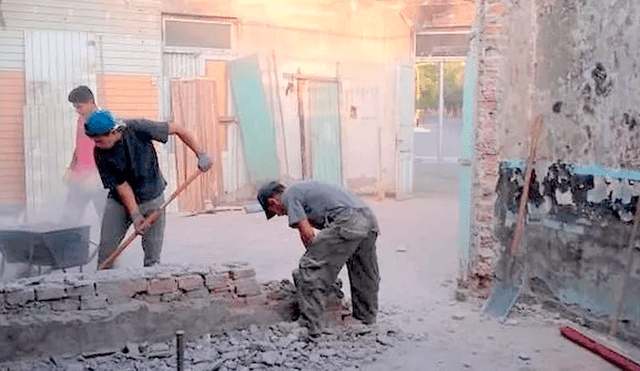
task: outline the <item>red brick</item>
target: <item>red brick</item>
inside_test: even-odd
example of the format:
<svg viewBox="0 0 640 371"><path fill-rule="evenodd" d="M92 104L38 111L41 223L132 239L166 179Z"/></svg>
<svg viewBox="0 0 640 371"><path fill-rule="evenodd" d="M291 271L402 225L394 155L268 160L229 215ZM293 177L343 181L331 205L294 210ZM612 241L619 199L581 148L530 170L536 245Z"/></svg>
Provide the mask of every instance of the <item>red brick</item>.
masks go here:
<svg viewBox="0 0 640 371"><path fill-rule="evenodd" d="M174 277L166 277L162 278L155 278L150 280L149 284L148 293L151 295L156 295L161 294L168 293L178 290L177 283Z"/></svg>
<svg viewBox="0 0 640 371"><path fill-rule="evenodd" d="M229 287L230 281L228 274L225 272L219 272L217 273L210 273L205 276L205 286L210 290L216 290L225 288Z"/></svg>
<svg viewBox="0 0 640 371"><path fill-rule="evenodd" d="M201 275L194 274L193 275L189 275L177 277L177 284L180 289L184 291L192 291L196 289L204 287L204 281Z"/></svg>

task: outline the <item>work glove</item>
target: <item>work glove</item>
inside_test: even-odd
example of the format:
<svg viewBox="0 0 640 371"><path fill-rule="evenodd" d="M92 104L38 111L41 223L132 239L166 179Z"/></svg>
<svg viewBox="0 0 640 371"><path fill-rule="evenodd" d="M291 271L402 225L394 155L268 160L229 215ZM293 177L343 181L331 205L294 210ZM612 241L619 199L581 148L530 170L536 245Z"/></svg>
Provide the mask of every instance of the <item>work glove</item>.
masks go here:
<svg viewBox="0 0 640 371"><path fill-rule="evenodd" d="M201 152L198 156L198 167L201 172L207 172L212 167L213 163L211 158L207 153L203 152Z"/></svg>
<svg viewBox="0 0 640 371"><path fill-rule="evenodd" d="M148 229L149 225L144 225L146 220L143 215L139 212L136 212L131 216L136 233L140 235L144 235Z"/></svg>

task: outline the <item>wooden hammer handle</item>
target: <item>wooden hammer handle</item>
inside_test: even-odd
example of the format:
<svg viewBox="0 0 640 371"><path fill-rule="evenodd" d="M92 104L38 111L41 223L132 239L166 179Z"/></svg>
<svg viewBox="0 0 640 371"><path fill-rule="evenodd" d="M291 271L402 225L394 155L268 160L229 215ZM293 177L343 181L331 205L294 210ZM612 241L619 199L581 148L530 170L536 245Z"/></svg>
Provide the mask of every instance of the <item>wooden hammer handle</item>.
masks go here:
<svg viewBox="0 0 640 371"><path fill-rule="evenodd" d="M147 228L157 220L160 212L162 210L194 181L202 172L198 169L174 192L171 195L162 205L147 216L142 226L142 229ZM135 231L125 239L122 244L111 253L105 261L100 264L99 270L107 269L110 268L113 263L132 242L133 242L138 235Z"/></svg>

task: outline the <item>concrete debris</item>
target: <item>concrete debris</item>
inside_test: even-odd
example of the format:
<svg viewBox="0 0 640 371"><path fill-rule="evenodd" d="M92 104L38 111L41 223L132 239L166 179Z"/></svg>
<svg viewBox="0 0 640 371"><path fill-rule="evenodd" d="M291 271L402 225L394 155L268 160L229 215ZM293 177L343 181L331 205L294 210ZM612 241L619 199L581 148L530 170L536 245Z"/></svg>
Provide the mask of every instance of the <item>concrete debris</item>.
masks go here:
<svg viewBox="0 0 640 371"><path fill-rule="evenodd" d="M520 354L519 354L518 358L523 361L529 361L531 359L529 355L527 354L522 353Z"/></svg>
<svg viewBox="0 0 640 371"><path fill-rule="evenodd" d="M230 331L220 334L207 334L187 342L185 348L185 366L190 370L296 370L361 369L376 360L376 355L381 353L403 341L425 341L427 336L406 334L388 324L379 324L370 326L340 325L332 325L328 334L323 334L318 339L309 338L304 328L296 323L282 322L271 326L251 325L247 329ZM165 343L126 343L119 352L105 352L67 359L55 357L55 363L49 359L45 361L21 362L22 369L53 370L65 369L72 370L96 370L119 369L148 370L175 370L175 345L172 340Z"/></svg>

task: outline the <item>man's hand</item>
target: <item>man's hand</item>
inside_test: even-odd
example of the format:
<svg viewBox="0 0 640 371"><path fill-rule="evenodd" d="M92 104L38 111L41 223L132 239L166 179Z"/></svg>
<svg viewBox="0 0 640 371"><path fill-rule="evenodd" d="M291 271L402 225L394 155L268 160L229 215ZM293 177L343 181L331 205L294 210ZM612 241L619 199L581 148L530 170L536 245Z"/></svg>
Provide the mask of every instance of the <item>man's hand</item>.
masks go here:
<svg viewBox="0 0 640 371"><path fill-rule="evenodd" d="M315 234L313 228L307 219L304 219L299 222L297 229L298 228L300 235L300 237L305 247L309 247L313 242L315 238Z"/></svg>
<svg viewBox="0 0 640 371"><path fill-rule="evenodd" d="M148 229L150 225L150 223L146 223L146 226L145 223L146 219L144 217L140 212L135 212L131 217L133 221L133 223L136 233L140 235L144 235Z"/></svg>
<svg viewBox="0 0 640 371"><path fill-rule="evenodd" d="M207 172L212 167L213 163L212 159L211 158L207 153L203 152L201 152L198 156L198 167L201 172Z"/></svg>

